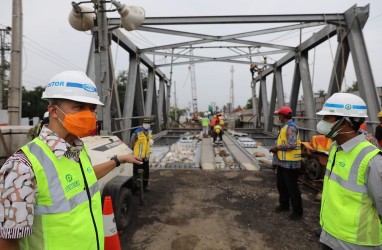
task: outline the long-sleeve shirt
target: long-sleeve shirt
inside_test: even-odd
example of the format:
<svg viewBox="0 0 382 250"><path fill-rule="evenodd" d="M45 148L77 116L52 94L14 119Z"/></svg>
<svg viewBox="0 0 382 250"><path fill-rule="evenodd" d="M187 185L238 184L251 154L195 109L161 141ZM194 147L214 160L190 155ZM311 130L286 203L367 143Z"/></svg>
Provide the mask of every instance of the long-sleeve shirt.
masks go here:
<svg viewBox="0 0 382 250"><path fill-rule="evenodd" d="M366 174L366 186L368 191L368 195L373 202L381 219L382 217L382 154L377 154L370 160L368 166ZM382 246L374 247L368 247L356 245L340 240L332 236L324 230L323 230L321 234L320 241L325 244L329 246L333 249L342 249L363 250L378 249L382 249ZM365 134L361 134L355 137L339 146L336 142L334 142L337 147L339 151L342 150L346 152L349 152L360 143L367 140L364 135Z"/></svg>
<svg viewBox="0 0 382 250"><path fill-rule="evenodd" d="M22 150L19 150L9 158L0 169L0 238L11 239L17 239L31 235L33 226L34 206L38 192L38 187L31 163ZM38 138L48 145L57 158L65 157L71 160L78 162L80 152L83 147L83 141L77 140L71 145L50 130L47 126L43 126Z"/></svg>

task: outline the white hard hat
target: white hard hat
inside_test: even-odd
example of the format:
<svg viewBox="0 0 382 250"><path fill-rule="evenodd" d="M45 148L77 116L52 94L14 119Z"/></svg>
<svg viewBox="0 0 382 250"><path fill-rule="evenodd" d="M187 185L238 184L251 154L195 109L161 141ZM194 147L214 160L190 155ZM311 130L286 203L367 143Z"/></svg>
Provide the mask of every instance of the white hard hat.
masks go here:
<svg viewBox="0 0 382 250"><path fill-rule="evenodd" d="M83 72L77 71L65 71L52 77L52 78L46 86L45 90L42 95L42 99L66 99L80 102L100 105L104 105L99 99L96 86L92 80Z"/></svg>
<svg viewBox="0 0 382 250"><path fill-rule="evenodd" d="M347 117L364 117L364 118L368 117L367 112L367 107L364 101L359 97L353 94L347 93L335 93L328 99L326 101L323 106L322 110L316 113L318 115L329 115Z"/></svg>

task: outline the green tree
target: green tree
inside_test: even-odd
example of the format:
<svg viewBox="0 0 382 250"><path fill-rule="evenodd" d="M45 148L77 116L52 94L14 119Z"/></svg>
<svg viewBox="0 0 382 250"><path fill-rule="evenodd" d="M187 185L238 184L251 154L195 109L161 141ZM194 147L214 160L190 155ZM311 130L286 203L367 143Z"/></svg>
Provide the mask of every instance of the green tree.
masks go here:
<svg viewBox="0 0 382 250"><path fill-rule="evenodd" d="M349 93L352 92L358 91L358 85L357 81L353 81L352 87L351 85L349 88L347 88L345 92Z"/></svg>
<svg viewBox="0 0 382 250"><path fill-rule="evenodd" d="M128 81L128 70L123 70L118 72L116 80L120 107L121 108L121 112L123 112L125 97L126 88ZM143 89L147 89L147 85L148 75L147 71L143 70L141 70L141 77L143 88Z"/></svg>
<svg viewBox="0 0 382 250"><path fill-rule="evenodd" d="M37 86L34 90L28 91L23 86L22 91L22 117L30 117L28 118L36 117L40 117L41 120L43 116L43 114L47 111L47 107L48 103L44 100L41 99L42 94L45 88L41 86Z"/></svg>
<svg viewBox="0 0 382 250"><path fill-rule="evenodd" d="M327 93L323 90L320 89L318 92L315 93L320 97L325 97Z"/></svg>
<svg viewBox="0 0 382 250"><path fill-rule="evenodd" d="M250 97L247 101L245 108L248 109L252 109L253 107L252 97L251 99Z"/></svg>

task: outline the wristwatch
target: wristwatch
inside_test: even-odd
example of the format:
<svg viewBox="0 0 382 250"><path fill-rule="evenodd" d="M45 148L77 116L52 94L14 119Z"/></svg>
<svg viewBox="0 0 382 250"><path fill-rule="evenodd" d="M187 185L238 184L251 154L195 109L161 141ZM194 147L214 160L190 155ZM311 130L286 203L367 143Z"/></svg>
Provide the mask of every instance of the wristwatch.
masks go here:
<svg viewBox="0 0 382 250"><path fill-rule="evenodd" d="M115 155L110 159L113 160L114 160L116 164L116 167L118 167L122 164L121 163L118 158L117 155Z"/></svg>

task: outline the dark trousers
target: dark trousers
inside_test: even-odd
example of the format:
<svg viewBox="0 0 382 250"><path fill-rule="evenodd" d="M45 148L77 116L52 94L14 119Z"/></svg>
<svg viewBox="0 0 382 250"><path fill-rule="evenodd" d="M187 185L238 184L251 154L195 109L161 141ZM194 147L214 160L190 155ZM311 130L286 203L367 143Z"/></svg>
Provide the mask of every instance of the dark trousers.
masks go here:
<svg viewBox="0 0 382 250"><path fill-rule="evenodd" d="M279 194L279 199L280 207L287 209L289 209L290 201L293 209L293 213L299 216L303 215L302 203L301 198L301 194L297 183L298 177L299 169L288 169L278 166L277 167L277 187Z"/></svg>
<svg viewBox="0 0 382 250"><path fill-rule="evenodd" d="M222 140L222 138L223 132L221 132L218 134L217 135L214 131L212 132L213 138L213 142L216 142L217 138L218 136L221 142Z"/></svg>
<svg viewBox="0 0 382 250"><path fill-rule="evenodd" d="M144 180L143 181L143 185L144 189L147 188L149 180L149 160L147 159L143 159L143 164L139 165L135 164L133 164L133 175L135 176L139 175L138 173L138 169L143 169L144 171L143 176Z"/></svg>

